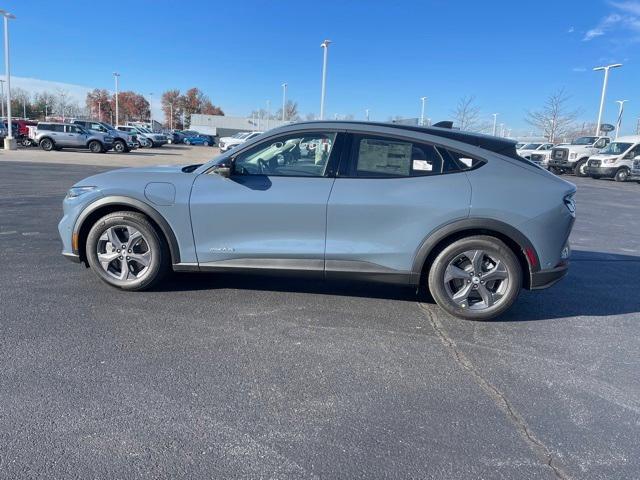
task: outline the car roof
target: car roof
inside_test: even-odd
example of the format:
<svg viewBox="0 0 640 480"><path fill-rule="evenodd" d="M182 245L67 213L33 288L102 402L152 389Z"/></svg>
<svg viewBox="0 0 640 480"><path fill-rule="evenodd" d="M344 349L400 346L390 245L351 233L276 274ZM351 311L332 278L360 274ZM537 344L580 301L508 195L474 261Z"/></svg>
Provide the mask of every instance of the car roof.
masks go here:
<svg viewBox="0 0 640 480"><path fill-rule="evenodd" d="M461 142L487 150L516 158L515 147L517 142L514 140L448 128L436 127L423 127L408 125L378 122L350 121L308 121L275 128L271 132L279 131L286 132L300 129L319 128L339 128L359 130L370 130L372 134L377 134L380 128L398 130L398 132L411 132L427 134Z"/></svg>
<svg viewBox="0 0 640 480"><path fill-rule="evenodd" d="M640 143L640 135L632 135L628 136L621 136L613 140L613 141L617 142L628 143Z"/></svg>

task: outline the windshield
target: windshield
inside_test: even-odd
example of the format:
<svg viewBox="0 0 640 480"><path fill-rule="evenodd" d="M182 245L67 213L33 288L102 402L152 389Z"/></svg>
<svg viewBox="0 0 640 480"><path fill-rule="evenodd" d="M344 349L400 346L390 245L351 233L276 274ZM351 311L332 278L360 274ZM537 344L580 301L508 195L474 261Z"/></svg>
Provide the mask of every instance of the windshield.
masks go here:
<svg viewBox="0 0 640 480"><path fill-rule="evenodd" d="M633 145L632 143L614 142L611 143L605 148L599 152L600 154L619 155L623 154L626 151Z"/></svg>
<svg viewBox="0 0 640 480"><path fill-rule="evenodd" d="M115 128L111 125L107 123L103 122L98 122L99 124L103 126L108 130L115 130Z"/></svg>
<svg viewBox="0 0 640 480"><path fill-rule="evenodd" d="M586 137L580 137L573 140L572 145L589 145L594 144L597 140L598 137L592 136L588 136Z"/></svg>
<svg viewBox="0 0 640 480"><path fill-rule="evenodd" d="M525 144L526 143L520 142L516 144L516 149L521 149Z"/></svg>
<svg viewBox="0 0 640 480"><path fill-rule="evenodd" d="M526 144L522 149L527 150L534 150L541 146L541 144L539 143L528 143L530 144Z"/></svg>
<svg viewBox="0 0 640 480"><path fill-rule="evenodd" d="M242 139L243 139L247 137L250 133L246 132L240 132L236 134L231 138Z"/></svg>

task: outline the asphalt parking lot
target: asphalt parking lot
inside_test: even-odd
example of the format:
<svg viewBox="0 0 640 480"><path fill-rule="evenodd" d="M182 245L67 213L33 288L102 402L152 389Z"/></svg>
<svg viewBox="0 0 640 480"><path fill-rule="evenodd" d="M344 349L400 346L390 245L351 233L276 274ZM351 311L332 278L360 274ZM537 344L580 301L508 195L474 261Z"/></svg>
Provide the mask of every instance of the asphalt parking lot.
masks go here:
<svg viewBox="0 0 640 480"><path fill-rule="evenodd" d="M103 285L92 272L61 258L57 228L63 194L75 181L108 167L38 162L3 152L0 157L0 387L0 478L469 478L569 478L592 479L637 478L640 470L640 235L638 231L640 184L567 177L578 185L578 218L572 235L573 257L570 276L548 291L523 293L517 305L501 320L482 323L455 320L408 289L228 275L178 274L156 291L126 294ZM192 162L178 155L173 163Z"/></svg>

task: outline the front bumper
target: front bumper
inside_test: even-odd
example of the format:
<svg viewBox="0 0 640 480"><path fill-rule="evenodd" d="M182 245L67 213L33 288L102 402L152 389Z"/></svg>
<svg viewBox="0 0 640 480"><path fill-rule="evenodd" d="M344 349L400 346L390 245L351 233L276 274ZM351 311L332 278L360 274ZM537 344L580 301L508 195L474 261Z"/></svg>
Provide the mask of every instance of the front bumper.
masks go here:
<svg viewBox="0 0 640 480"><path fill-rule="evenodd" d="M567 275L569 263L566 261L551 269L543 270L531 273L530 286L530 290L536 290L548 288L558 282Z"/></svg>
<svg viewBox="0 0 640 480"><path fill-rule="evenodd" d="M614 177L618 169L617 167L609 167L597 166L599 167L592 166L588 166L586 172L589 176L610 177Z"/></svg>
<svg viewBox="0 0 640 480"><path fill-rule="evenodd" d="M548 163L548 167L562 168L565 169L573 169L575 166L575 162L564 161L550 160Z"/></svg>

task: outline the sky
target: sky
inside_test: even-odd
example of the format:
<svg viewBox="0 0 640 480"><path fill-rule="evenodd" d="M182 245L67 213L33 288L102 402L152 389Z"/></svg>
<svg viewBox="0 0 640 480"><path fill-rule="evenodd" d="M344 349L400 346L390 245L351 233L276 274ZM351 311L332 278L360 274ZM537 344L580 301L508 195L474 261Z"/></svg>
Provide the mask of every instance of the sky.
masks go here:
<svg viewBox="0 0 640 480"><path fill-rule="evenodd" d="M18 17L10 22L11 70L15 85L37 90L45 82L55 82L81 98L89 87L113 89L113 71L120 71L120 90L133 90L153 99L155 115L159 114L159 96L166 89L199 87L229 115L246 115L270 102L274 112L282 102L282 82L288 83L288 98L298 102L300 115L319 112L323 39L329 39L326 118L349 114L362 119L369 108L371 120L387 120L392 116L419 117L421 96L427 96L426 116L435 121L450 119L457 102L464 96L473 96L488 122L496 111L500 122L521 135L531 130L524 120L527 111L539 109L549 95L563 87L570 94L570 107L580 111L580 120L596 122L603 74L591 70L594 66L619 62L625 66L611 71L604 120L614 124L617 118L617 99L627 99L622 133L633 133L640 111L640 0L482 1L472 0L376 1L329 0L315 1L182 1L154 0L94 2L63 0L12 0L2 2L0 6Z"/></svg>

